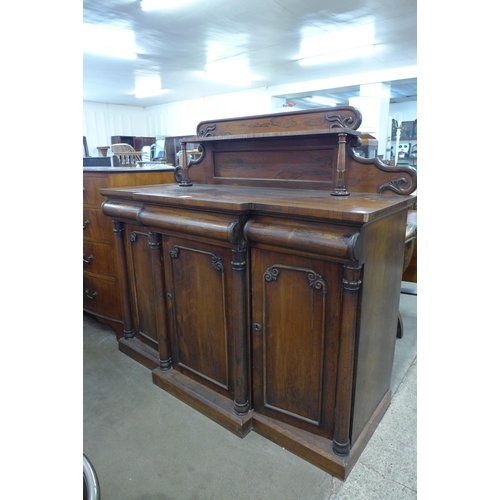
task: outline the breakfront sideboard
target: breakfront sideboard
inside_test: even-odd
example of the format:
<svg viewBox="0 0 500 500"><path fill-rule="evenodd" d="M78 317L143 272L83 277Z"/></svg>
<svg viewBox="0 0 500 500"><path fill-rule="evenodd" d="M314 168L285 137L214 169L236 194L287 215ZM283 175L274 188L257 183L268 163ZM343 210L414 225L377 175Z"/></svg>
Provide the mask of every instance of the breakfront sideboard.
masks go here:
<svg viewBox="0 0 500 500"><path fill-rule="evenodd" d="M174 182L174 172L172 167L161 167L156 166L151 168L83 167L83 309L96 317L99 321L107 324L114 328L118 340L123 334L122 306L118 282L119 278L118 268L116 262L116 239L113 234L113 225L109 218L103 215L101 208L104 199L98 190L102 188Z"/></svg>
<svg viewBox="0 0 500 500"><path fill-rule="evenodd" d="M120 350L152 369L153 382L241 437L254 430L337 477L346 478L389 405L408 207L415 204L416 171L409 167L389 167L375 158L361 158L353 152L360 142L361 113L355 108L345 106L305 112L295 112L199 123L196 136L185 141L199 143L199 157L176 168L176 184L100 190L107 199L101 209L114 223L124 322Z"/></svg>

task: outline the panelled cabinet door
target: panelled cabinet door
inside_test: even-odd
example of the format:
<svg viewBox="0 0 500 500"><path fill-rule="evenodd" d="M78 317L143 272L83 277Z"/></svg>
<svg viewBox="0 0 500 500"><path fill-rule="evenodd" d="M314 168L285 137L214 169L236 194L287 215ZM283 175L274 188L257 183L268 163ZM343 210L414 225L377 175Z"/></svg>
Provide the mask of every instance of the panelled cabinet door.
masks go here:
<svg viewBox="0 0 500 500"><path fill-rule="evenodd" d="M341 266L330 262L275 252L252 249L252 335L254 374L254 411L328 438L332 438L335 399L336 363L338 354Z"/></svg>
<svg viewBox="0 0 500 500"><path fill-rule="evenodd" d="M127 258L132 314L136 338L140 340L150 347L158 351L158 339L154 299L155 295L154 290L154 283L152 257L152 252L150 246L150 239L148 233L141 226L127 225L125 237L126 237Z"/></svg>
<svg viewBox="0 0 500 500"><path fill-rule="evenodd" d="M186 239L163 236L163 245L166 279L168 324L173 367L185 375L228 397L233 394L232 368L233 346L231 333L233 319L229 313L230 292L232 285L231 258L231 249Z"/></svg>

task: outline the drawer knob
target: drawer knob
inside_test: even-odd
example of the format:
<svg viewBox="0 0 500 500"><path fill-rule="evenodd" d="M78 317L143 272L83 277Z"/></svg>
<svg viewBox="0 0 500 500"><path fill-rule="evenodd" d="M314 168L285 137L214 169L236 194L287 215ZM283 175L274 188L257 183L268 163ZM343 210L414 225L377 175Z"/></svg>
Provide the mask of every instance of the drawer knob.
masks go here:
<svg viewBox="0 0 500 500"><path fill-rule="evenodd" d="M97 295L97 292L94 291L92 295L89 295L89 289L86 289L85 291L87 298L91 299L89 300L94 300Z"/></svg>
<svg viewBox="0 0 500 500"><path fill-rule="evenodd" d="M85 257L85 254L83 254L83 262L86 264L90 264L92 259L94 258L93 255L90 255L87 260Z"/></svg>

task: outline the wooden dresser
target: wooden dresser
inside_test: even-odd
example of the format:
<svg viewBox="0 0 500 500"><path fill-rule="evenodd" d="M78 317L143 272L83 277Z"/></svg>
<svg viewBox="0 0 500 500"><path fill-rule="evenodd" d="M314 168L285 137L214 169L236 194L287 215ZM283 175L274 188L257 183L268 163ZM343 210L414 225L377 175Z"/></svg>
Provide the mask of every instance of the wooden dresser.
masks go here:
<svg viewBox="0 0 500 500"><path fill-rule="evenodd" d="M124 307L124 337L119 341L120 350L152 369L153 382L243 438L252 429L343 480L352 468L389 405L408 206L415 204L416 171L408 167L389 167L375 158L361 158L353 152L360 143L358 128L362 120L359 111L349 106L200 123L196 136L185 140L200 143L201 157L175 169L176 184L100 190L107 200L101 209L113 221L118 253L118 268Z"/></svg>
<svg viewBox="0 0 500 500"><path fill-rule="evenodd" d="M109 218L104 216L101 209L101 205L105 200L99 192L99 188L172 183L174 179L174 168L164 166L159 167L141 168L83 167L83 305L84 311L91 313L100 321L108 324L114 328L118 339L122 337L123 331L123 324L121 300L118 284L119 277L117 272L115 240L113 233L113 225Z"/></svg>

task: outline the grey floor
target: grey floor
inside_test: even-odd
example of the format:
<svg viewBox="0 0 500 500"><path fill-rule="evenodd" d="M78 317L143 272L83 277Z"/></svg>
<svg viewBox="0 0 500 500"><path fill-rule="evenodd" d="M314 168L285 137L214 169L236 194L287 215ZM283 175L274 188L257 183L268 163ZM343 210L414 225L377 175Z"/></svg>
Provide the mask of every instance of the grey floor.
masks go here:
<svg viewBox="0 0 500 500"><path fill-rule="evenodd" d="M405 330L403 338L397 340L392 383L393 398L388 410L347 480L342 482L254 432L240 439L152 383L150 371L118 350L114 333L109 327L101 325L93 317L83 314L83 451L95 468L99 479L102 500L268 500L329 500L338 499L401 500L417 498L417 296L401 294L400 304ZM402 283L405 287L416 288L414 283Z"/></svg>

